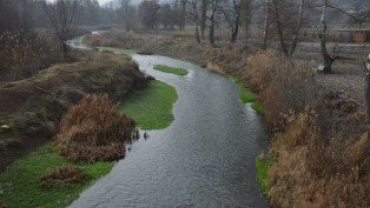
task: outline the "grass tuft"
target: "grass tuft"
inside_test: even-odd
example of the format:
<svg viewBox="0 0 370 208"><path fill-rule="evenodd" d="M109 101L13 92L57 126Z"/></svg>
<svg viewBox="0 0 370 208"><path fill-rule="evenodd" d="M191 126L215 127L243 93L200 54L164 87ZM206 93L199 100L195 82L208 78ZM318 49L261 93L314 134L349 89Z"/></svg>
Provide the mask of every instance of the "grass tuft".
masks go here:
<svg viewBox="0 0 370 208"><path fill-rule="evenodd" d="M188 71L184 69L181 68L177 68L164 65L156 65L155 64L154 69L165 73L170 73L181 76L186 76L188 73Z"/></svg>
<svg viewBox="0 0 370 208"><path fill-rule="evenodd" d="M146 130L153 129L162 129L167 127L171 124L174 119L172 112L172 108L178 97L176 90L172 87L162 82L158 81L152 81L147 88L140 91L133 92L125 102L119 107L119 111L126 114L132 118L141 128Z"/></svg>

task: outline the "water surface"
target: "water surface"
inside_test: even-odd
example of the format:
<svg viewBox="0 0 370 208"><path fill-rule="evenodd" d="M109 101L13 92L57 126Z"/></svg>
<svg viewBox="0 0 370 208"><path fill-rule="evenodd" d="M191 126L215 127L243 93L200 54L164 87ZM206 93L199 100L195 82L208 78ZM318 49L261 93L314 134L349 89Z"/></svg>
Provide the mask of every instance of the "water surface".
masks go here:
<svg viewBox="0 0 370 208"><path fill-rule="evenodd" d="M233 208L261 208L269 206L260 192L256 178L254 161L258 153L262 151L267 145L263 123L257 114L248 106L243 105L238 102L238 87L226 78L219 75L210 73L196 65L160 56L153 56L133 55L134 60L139 64L141 70L159 80L174 86L179 94L179 98L173 109L175 120L170 127L162 130L148 132L150 136L147 140L141 139L131 145L125 159L118 162L110 173L86 191L69 208L188 208L192 207L197 208L228 207ZM178 76L153 70L153 65L162 64L189 70L188 76Z"/></svg>

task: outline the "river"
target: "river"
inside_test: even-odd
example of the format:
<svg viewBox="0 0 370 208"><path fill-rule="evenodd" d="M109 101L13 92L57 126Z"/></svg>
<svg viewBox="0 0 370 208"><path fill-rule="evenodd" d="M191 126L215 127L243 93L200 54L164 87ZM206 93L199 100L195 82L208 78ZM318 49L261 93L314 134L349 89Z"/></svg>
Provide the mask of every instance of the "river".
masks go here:
<svg viewBox="0 0 370 208"><path fill-rule="evenodd" d="M223 76L211 73L193 64L161 56L134 55L133 59L138 63L141 71L176 88L179 98L173 109L175 120L169 127L163 130L148 131L149 138L139 140L128 146L128 151L125 159L117 162L112 171L80 195L80 198L71 204L69 208L194 208L213 208L217 207L244 208L262 208L269 207L267 201L261 193L257 182L255 170L255 157L268 146L263 120L247 105L243 105L238 102L238 89L236 85ZM190 73L183 77L160 72L153 69L155 64L162 64L187 69Z"/></svg>

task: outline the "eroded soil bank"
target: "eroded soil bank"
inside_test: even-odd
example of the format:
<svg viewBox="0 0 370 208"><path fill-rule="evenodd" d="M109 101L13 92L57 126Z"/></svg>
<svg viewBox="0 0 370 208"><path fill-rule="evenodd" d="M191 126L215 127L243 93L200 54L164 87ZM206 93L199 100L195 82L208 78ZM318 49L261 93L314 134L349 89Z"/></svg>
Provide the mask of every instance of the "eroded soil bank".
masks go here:
<svg viewBox="0 0 370 208"><path fill-rule="evenodd" d="M122 100L129 92L146 87L149 81L144 74L140 72L137 65L131 61L130 57L88 52L79 53L79 59L77 62L65 64L59 64L46 69L42 70L36 75L24 80L0 83L0 126L6 125L11 129L3 129L0 133L0 172L4 171L13 161L28 151L39 145L44 141L48 140L55 134L62 116L68 109L72 105L76 103L86 94L94 93L99 94L103 94L107 93L112 100Z"/></svg>

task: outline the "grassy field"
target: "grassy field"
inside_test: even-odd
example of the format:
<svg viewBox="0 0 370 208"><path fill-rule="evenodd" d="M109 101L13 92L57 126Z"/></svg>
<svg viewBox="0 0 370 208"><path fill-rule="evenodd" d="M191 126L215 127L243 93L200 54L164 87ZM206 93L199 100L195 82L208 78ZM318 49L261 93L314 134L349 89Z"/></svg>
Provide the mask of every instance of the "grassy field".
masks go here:
<svg viewBox="0 0 370 208"><path fill-rule="evenodd" d="M172 112L172 108L178 97L176 90L172 87L162 82L158 81L152 81L149 86L149 87L143 90L132 93L126 101L119 107L119 111L128 115L136 121L141 128L146 130L153 129L162 129L167 127L171 124L174 119Z"/></svg>
<svg viewBox="0 0 370 208"><path fill-rule="evenodd" d="M155 64L154 69L165 73L171 73L176 75L185 76L188 74L188 71L184 69L181 68L177 68L164 65L156 65Z"/></svg>
<svg viewBox="0 0 370 208"><path fill-rule="evenodd" d="M93 181L110 172L110 171L113 166L113 162L99 162L91 164L83 163L73 164L63 157L59 155L54 143L49 143L40 147L31 153L28 154L13 164L8 171L0 175L0 204L12 208L36 207L43 208L63 208L69 205L73 200L77 199L80 193L87 187L93 183ZM41 188L40 177L49 172L64 165L71 165L79 167L87 174L88 178L81 183L47 189Z"/></svg>

